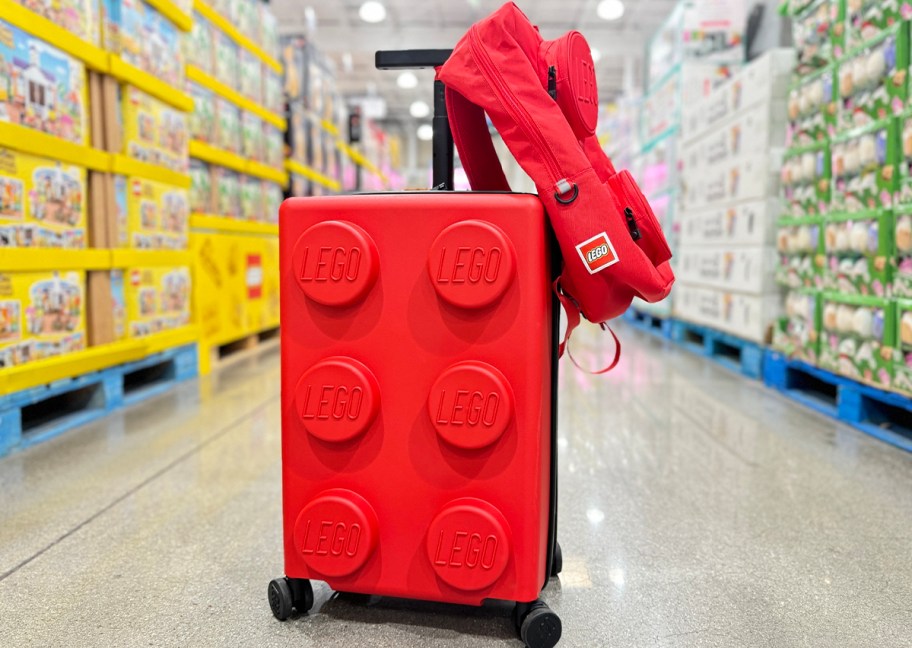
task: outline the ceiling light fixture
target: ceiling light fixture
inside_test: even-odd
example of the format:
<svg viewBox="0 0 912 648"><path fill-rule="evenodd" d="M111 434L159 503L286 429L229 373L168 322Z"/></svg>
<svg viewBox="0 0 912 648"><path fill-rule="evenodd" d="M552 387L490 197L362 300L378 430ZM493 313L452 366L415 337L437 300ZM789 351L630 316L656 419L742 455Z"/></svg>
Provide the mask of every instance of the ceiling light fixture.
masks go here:
<svg viewBox="0 0 912 648"><path fill-rule="evenodd" d="M386 8L381 2L374 0L370 0L363 3L359 10L359 15L362 20L369 23L378 23L383 21L386 17Z"/></svg>
<svg viewBox="0 0 912 648"><path fill-rule="evenodd" d="M429 105L425 102L420 100L412 103L410 107L410 113L412 117L419 119L427 117L430 113L430 109Z"/></svg>
<svg viewBox="0 0 912 648"><path fill-rule="evenodd" d="M403 89L412 89L418 86L418 79L414 73L406 71L400 74L397 79L397 85Z"/></svg>
<svg viewBox="0 0 912 648"><path fill-rule="evenodd" d="M602 56L601 51L596 48L591 48L591 55L593 62L594 63L598 63Z"/></svg>
<svg viewBox="0 0 912 648"><path fill-rule="evenodd" d="M602 19L609 21L619 20L624 15L625 9L624 3L620 0L602 0L597 7L597 15Z"/></svg>
<svg viewBox="0 0 912 648"><path fill-rule="evenodd" d="M417 128L417 136L419 140L426 141L430 141L433 137L433 127L428 124L423 124Z"/></svg>

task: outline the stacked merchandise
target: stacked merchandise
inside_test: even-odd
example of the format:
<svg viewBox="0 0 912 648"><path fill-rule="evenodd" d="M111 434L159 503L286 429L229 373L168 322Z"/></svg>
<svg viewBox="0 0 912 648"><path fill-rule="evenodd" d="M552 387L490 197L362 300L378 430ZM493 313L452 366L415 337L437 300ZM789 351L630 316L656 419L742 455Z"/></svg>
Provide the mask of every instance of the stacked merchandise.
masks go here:
<svg viewBox="0 0 912 648"><path fill-rule="evenodd" d="M27 147L20 148L4 127L0 157L0 248L85 248L88 244L88 168L49 157ZM90 144L87 70L84 63L17 26L0 20L0 28L5 36L0 45L0 126L18 126L26 139L36 132L82 147ZM65 269L53 266L52 255L36 249L29 253L49 257L46 269L22 271L9 264L10 251L0 253L0 369L84 349L88 345L85 307L86 273L83 268ZM29 92L28 78L36 78L40 92ZM97 23L79 24L83 35L92 26L97 37Z"/></svg>
<svg viewBox="0 0 912 648"><path fill-rule="evenodd" d="M289 196L316 196L336 193L343 188L343 177L354 178L353 165L350 157L344 155L339 143L341 133L347 130L347 115L344 104L335 87L335 74L331 61L302 37L290 37L282 41L282 54L285 70L284 87L290 121L286 139L289 161L288 168L290 173ZM346 184L345 189L355 189L353 184Z"/></svg>
<svg viewBox="0 0 912 648"><path fill-rule="evenodd" d="M311 196L328 195L344 191L374 191L400 185L402 180L392 170L398 166L397 147L377 125L356 113L352 115L353 129L360 133L360 143L349 145L349 113L336 86L335 69L331 61L303 37L293 36L282 41L282 58L285 68L285 96L288 102L289 128L285 138L289 158L286 164L290 176L288 196Z"/></svg>
<svg viewBox="0 0 912 648"><path fill-rule="evenodd" d="M649 43L646 90L642 104L639 139L642 144L639 154L631 166L641 181L642 188L666 234L673 253L677 251L679 229L675 207L679 199L680 182L678 157L680 146L682 109L702 99L716 86L727 78L743 59L741 36L745 14L745 2L718 3L712 0L682 0ZM651 305L636 299L635 309L665 318L671 314L670 300Z"/></svg>
<svg viewBox="0 0 912 648"><path fill-rule="evenodd" d="M276 223L284 185L284 141L285 121L278 48L277 21L264 5L253 0L222 0L209 6L198 2L193 17L192 32L185 42L186 48L188 86L194 105L189 124L192 182L189 208L193 214L264 223Z"/></svg>
<svg viewBox="0 0 912 648"><path fill-rule="evenodd" d="M189 322L188 273L186 266L169 268L182 276L151 280L154 299L123 277L123 268L142 270L134 264L143 257L111 253L114 247L186 249L186 143L182 60L166 50L178 44L181 28L171 19L181 14L177 8L169 17L142 2L77 0L65 7L25 0L3 3L0 52L0 246L5 249L0 266L0 369L21 365L182 326ZM95 353L92 358L116 358L123 348L112 345L110 355ZM19 372L16 385L26 385L29 379ZM115 195L114 186L134 189ZM126 78L136 78L133 84L117 82Z"/></svg>
<svg viewBox="0 0 912 648"><path fill-rule="evenodd" d="M788 356L874 386L912 393L912 267L912 186L909 181L912 152L912 114L909 110L910 27L903 14L903 3L833 0L789 2L798 57L798 74L790 91L788 149L782 172L786 214L779 222L780 267L777 276L789 289L785 314L775 332L773 346Z"/></svg>
<svg viewBox="0 0 912 648"><path fill-rule="evenodd" d="M109 274L91 277L93 296L109 294L114 313L125 315L125 322L114 318L114 337L138 338L186 327L190 324L189 212L188 101L183 91L185 84L184 60L181 51L182 31L190 26L183 11L165 13L158 7L136 0L104 0L101 4L101 41L117 63L111 67L118 80L110 77L103 81L105 147L114 156L113 173L104 177L108 226L105 247L142 253L117 255L121 260ZM169 251L177 254L161 255L145 251Z"/></svg>
<svg viewBox="0 0 912 648"><path fill-rule="evenodd" d="M767 341L769 328L778 316L781 298L773 277L777 258L775 246L775 220L779 213L778 176L786 127L785 93L795 60L793 50L772 50L742 69L703 99L687 107L682 128L681 173L683 188L679 215L680 239L677 254L674 314L680 319L706 326L761 344Z"/></svg>
<svg viewBox="0 0 912 648"><path fill-rule="evenodd" d="M265 5L254 0L217 0L210 4L195 0L192 30L185 42L188 88L194 102L189 124L191 247L194 253L194 301L200 328L200 372L206 374L220 346L255 336L278 325L278 260L277 229L278 213L288 179L285 169L285 111L277 20Z"/></svg>

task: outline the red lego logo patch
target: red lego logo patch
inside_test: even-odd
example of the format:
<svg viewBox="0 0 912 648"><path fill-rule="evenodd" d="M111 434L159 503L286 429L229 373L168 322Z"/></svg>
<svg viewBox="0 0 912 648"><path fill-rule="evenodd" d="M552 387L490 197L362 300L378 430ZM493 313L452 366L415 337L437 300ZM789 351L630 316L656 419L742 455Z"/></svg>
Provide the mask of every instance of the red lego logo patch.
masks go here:
<svg viewBox="0 0 912 648"><path fill-rule="evenodd" d="M602 232L596 236L578 245L576 248L583 262L587 268L590 274L594 274L618 262L619 260L611 242L606 233Z"/></svg>

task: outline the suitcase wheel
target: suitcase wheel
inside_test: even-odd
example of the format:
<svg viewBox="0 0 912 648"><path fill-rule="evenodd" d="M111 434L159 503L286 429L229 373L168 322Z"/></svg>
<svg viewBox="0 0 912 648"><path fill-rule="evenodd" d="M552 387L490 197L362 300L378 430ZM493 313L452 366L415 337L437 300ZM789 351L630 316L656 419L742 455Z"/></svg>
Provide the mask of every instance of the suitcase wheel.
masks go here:
<svg viewBox="0 0 912 648"><path fill-rule="evenodd" d="M267 594L269 605L276 619L283 621L287 620L295 610L301 614L308 612L313 605L313 589L308 579L293 579L284 577L272 580L269 584Z"/></svg>
<svg viewBox="0 0 912 648"><path fill-rule="evenodd" d="M555 547L550 572L551 578L556 577L562 572L562 551L559 543L555 543Z"/></svg>
<svg viewBox="0 0 912 648"><path fill-rule="evenodd" d="M562 625L559 616L540 599L530 603L517 603L514 609L513 616L514 625L521 639L527 648L554 648L560 640L562 632Z"/></svg>

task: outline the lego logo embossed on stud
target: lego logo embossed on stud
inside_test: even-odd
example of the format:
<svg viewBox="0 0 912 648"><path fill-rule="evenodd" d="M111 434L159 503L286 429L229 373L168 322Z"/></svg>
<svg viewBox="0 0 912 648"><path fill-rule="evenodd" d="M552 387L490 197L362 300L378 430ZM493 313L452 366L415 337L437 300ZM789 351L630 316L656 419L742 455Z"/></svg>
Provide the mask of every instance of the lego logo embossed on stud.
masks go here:
<svg viewBox="0 0 912 648"><path fill-rule="evenodd" d="M294 530L294 546L308 566L324 576L348 576L362 567L376 548L378 534L376 513L367 501L355 492L345 489L334 489L322 493L303 508L296 519Z"/></svg>
<svg viewBox="0 0 912 648"><path fill-rule="evenodd" d="M501 512L489 503L475 498L464 498L450 503L435 517L430 526L427 541L428 558L439 577L451 586L468 591L475 591L490 586L502 575L510 557L510 540L507 523Z"/></svg>
<svg viewBox="0 0 912 648"><path fill-rule="evenodd" d="M431 246L428 258L428 269L429 277L438 295L450 304L463 308L478 308L490 305L502 296L513 280L515 269L515 253L505 233L493 224L478 220L467 220L449 226L440 233Z"/></svg>
<svg viewBox="0 0 912 648"><path fill-rule="evenodd" d="M307 297L318 303L329 306L352 306L364 298L376 282L379 269L377 249L371 237L359 226L343 221L329 221L310 226L298 239L293 250L293 269L296 281Z"/></svg>
<svg viewBox="0 0 912 648"><path fill-rule="evenodd" d="M488 447L499 440L513 419L513 391L504 375L494 367L481 361L468 361L453 365L444 371L433 384L428 397L428 411L431 421L439 436L448 443L462 449L476 450Z"/></svg>
<svg viewBox="0 0 912 648"><path fill-rule="evenodd" d="M326 359L313 366L300 377L295 389L295 405L300 420L309 433L319 439L329 442L341 442L350 440L364 433L373 422L379 409L380 394L377 380L366 366L354 359L340 356Z"/></svg>

